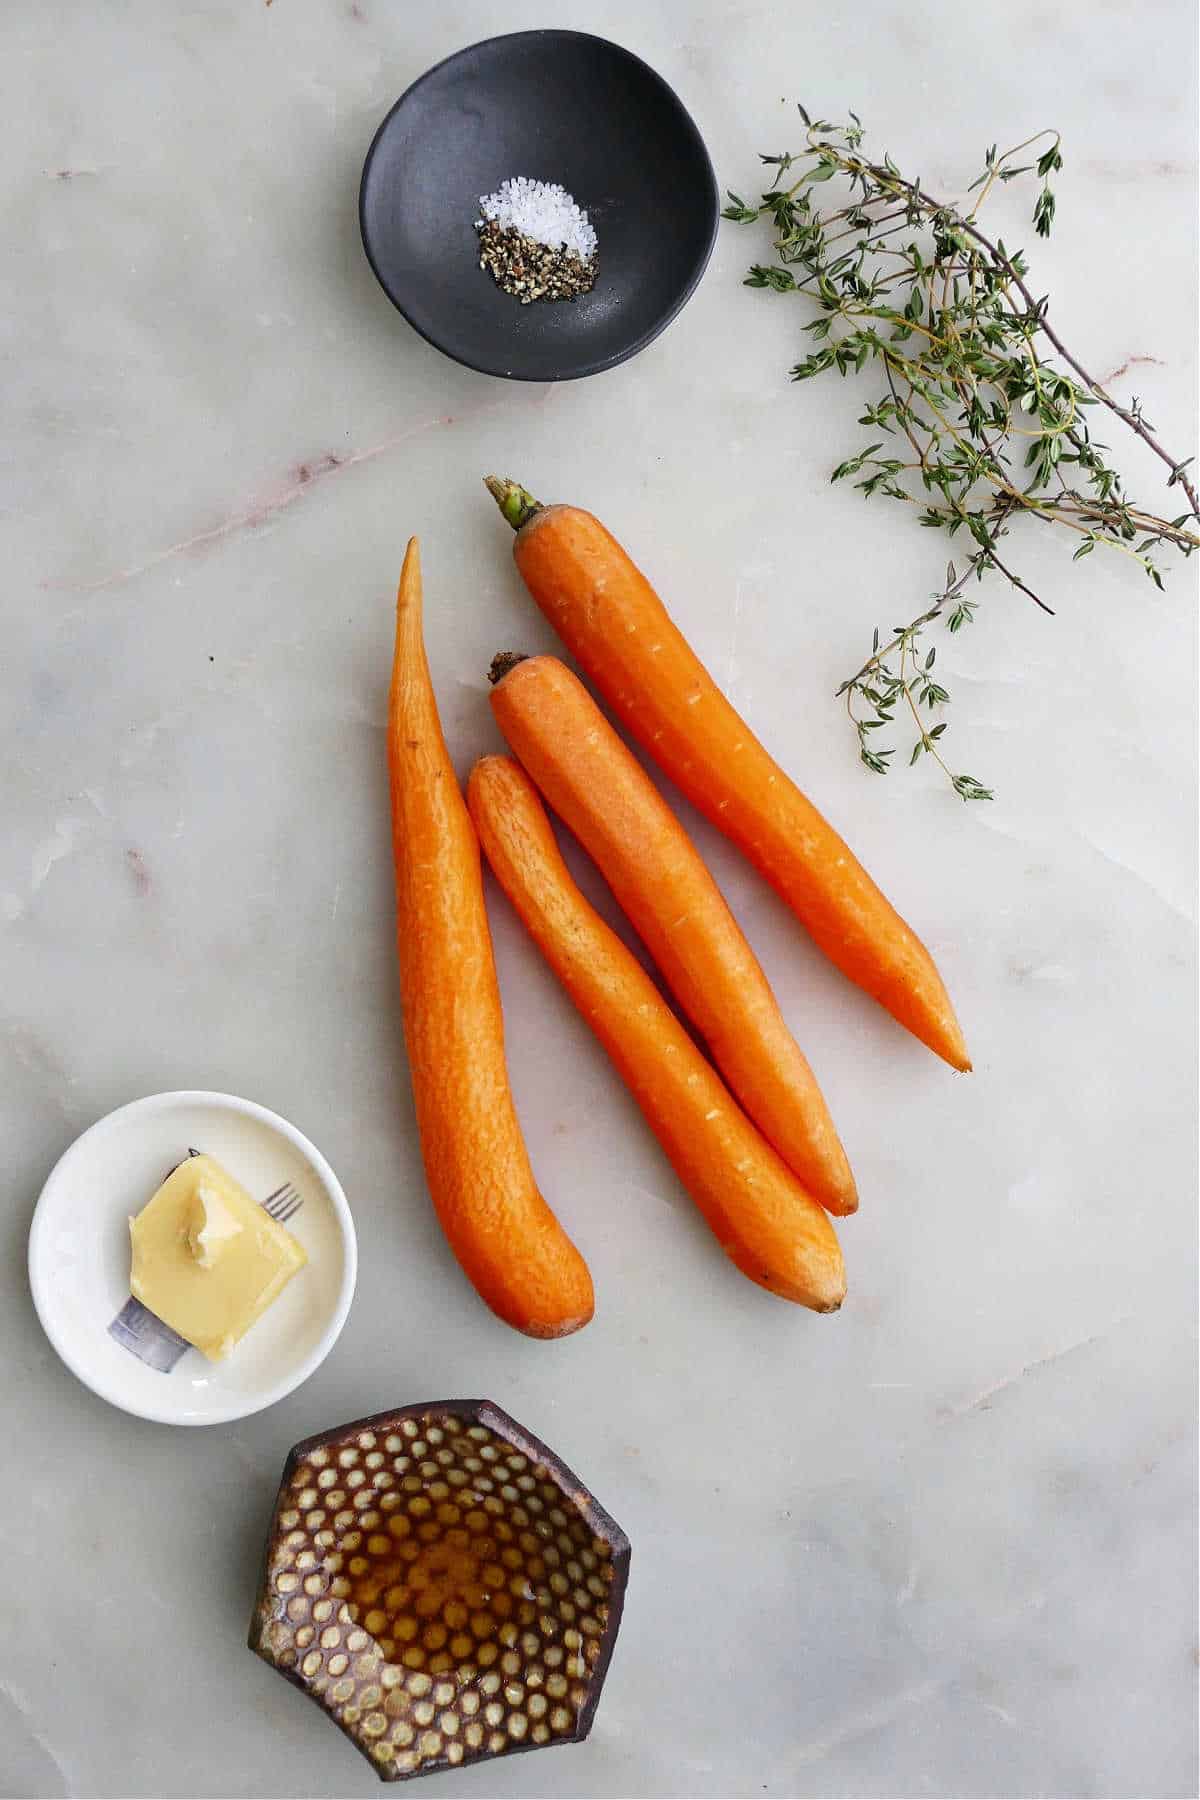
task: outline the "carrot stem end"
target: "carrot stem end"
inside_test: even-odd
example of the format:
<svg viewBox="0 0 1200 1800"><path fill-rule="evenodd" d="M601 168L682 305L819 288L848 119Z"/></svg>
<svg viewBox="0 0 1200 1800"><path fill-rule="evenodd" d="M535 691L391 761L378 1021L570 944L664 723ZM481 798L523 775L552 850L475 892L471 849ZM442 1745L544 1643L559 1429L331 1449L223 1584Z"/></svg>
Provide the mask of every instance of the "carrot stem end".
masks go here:
<svg viewBox="0 0 1200 1800"><path fill-rule="evenodd" d="M538 512L544 509L541 503L512 479L489 475L484 478L485 485L497 503L503 516L515 531L519 530Z"/></svg>

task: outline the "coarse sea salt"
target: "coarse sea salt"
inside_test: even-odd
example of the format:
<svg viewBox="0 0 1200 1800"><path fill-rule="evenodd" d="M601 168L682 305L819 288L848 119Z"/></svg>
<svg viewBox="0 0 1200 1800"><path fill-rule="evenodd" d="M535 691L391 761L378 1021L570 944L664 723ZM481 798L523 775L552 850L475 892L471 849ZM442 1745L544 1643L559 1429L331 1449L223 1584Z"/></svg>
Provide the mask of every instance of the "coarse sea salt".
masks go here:
<svg viewBox="0 0 1200 1800"><path fill-rule="evenodd" d="M598 238L586 212L560 184L519 176L505 180L496 191L479 199L483 218L494 222L503 229L514 229L537 242L553 248L563 247L586 263L595 255Z"/></svg>

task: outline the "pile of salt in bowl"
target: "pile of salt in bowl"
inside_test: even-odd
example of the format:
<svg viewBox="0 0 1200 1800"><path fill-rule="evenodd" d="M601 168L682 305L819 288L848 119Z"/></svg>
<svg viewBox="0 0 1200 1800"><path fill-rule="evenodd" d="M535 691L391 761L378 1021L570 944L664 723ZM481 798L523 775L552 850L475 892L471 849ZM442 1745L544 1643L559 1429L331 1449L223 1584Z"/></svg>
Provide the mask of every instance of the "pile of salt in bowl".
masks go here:
<svg viewBox="0 0 1200 1800"><path fill-rule="evenodd" d="M520 176L505 180L495 192L479 198L481 216L475 223L480 239L479 267L490 273L500 288L526 305L536 301L573 300L593 287L597 270L597 237L586 212L561 185Z"/></svg>

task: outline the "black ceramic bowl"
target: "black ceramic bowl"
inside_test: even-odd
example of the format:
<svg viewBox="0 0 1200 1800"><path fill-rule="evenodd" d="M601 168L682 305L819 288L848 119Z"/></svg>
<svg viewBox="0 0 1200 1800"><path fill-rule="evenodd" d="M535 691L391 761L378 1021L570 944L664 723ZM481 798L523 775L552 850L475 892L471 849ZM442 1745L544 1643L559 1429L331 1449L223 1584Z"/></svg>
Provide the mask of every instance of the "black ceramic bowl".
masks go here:
<svg viewBox="0 0 1200 1800"><path fill-rule="evenodd" d="M416 80L386 116L367 154L360 190L360 224L366 254L387 295L420 335L456 360L485 373L539 382L594 374L629 358L661 332L693 292L710 256L720 207L713 169L696 126L673 90L641 59L603 38L566 30L533 30L492 38L454 54ZM598 276L593 290L573 301L521 303L501 290L478 263L479 198L517 174L562 185L588 213L598 236Z"/></svg>

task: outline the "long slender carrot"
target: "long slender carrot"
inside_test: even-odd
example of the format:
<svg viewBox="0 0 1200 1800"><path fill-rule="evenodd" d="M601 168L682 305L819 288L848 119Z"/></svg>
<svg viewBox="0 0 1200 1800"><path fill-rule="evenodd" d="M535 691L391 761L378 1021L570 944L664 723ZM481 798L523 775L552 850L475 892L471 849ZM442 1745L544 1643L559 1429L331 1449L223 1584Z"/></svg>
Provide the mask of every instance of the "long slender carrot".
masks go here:
<svg viewBox="0 0 1200 1800"><path fill-rule="evenodd" d="M467 786L468 805L489 865L533 938L626 1083L675 1170L727 1254L743 1273L772 1293L822 1312L836 1310L845 1296L845 1268L835 1232L827 1216L744 1114L630 951L596 913L571 878L533 784L512 758L490 755L476 763Z"/></svg>
<svg viewBox="0 0 1200 1800"><path fill-rule="evenodd" d="M492 690L492 709L510 746L549 802L592 856L685 1011L704 1036L715 1062L750 1117L812 1195L831 1211L842 1214L856 1210L857 1196L849 1165L812 1071L790 1032L759 964L695 847L661 795L574 675L554 657L521 659Z"/></svg>
<svg viewBox="0 0 1200 1800"><path fill-rule="evenodd" d="M593 515L572 506L543 507L514 482L488 476L487 484L516 533L514 559L534 599L622 723L705 816L733 841L794 911L827 956L911 1032L957 1070L971 1069L966 1043L944 984L928 951L883 895L843 840L777 764L700 663L649 582L615 539Z"/></svg>
<svg viewBox="0 0 1200 1800"><path fill-rule="evenodd" d="M405 1033L423 1158L431 1197L450 1245L481 1298L506 1322L533 1337L558 1337L580 1328L591 1318L595 1302L588 1268L536 1187L507 1079L501 1006L484 903L478 842L442 736L422 635L422 587L417 539L409 541L399 586L388 730L399 957Z"/></svg>

